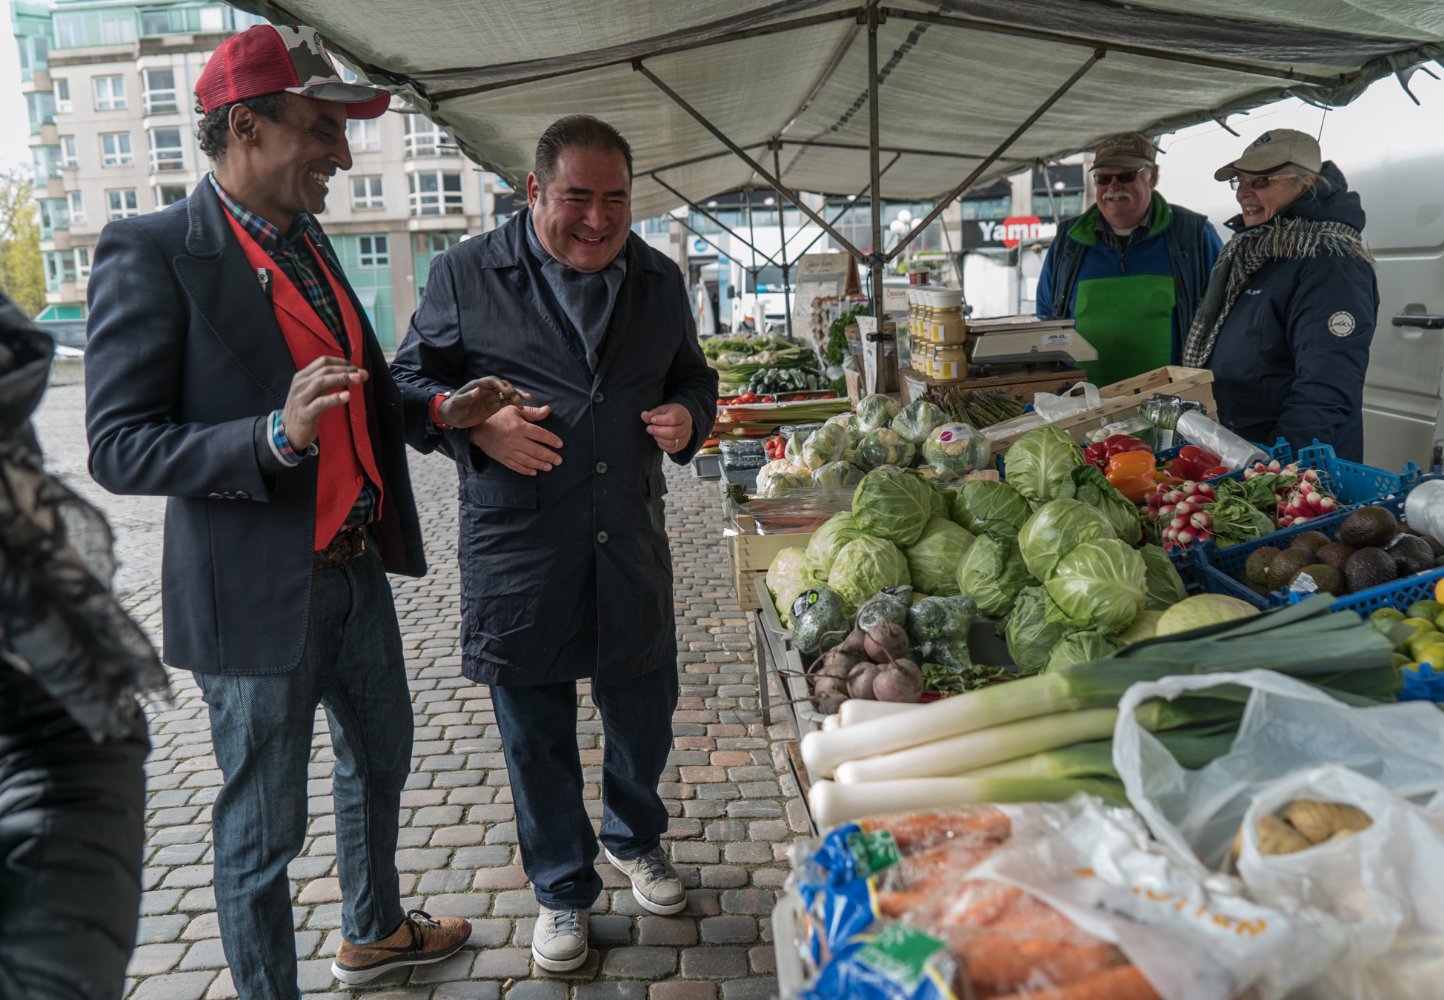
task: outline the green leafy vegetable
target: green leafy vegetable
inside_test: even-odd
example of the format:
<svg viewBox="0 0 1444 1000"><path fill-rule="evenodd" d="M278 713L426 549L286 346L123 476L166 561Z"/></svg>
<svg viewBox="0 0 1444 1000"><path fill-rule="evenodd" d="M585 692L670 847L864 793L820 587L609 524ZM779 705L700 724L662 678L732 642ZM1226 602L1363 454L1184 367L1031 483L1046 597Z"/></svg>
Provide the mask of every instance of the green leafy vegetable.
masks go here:
<svg viewBox="0 0 1444 1000"><path fill-rule="evenodd" d="M964 556L958 570L958 591L972 598L983 613L993 617L1000 617L1008 613L1023 588L1037 582L1029 573L1014 538L983 535L978 537Z"/></svg>
<svg viewBox="0 0 1444 1000"><path fill-rule="evenodd" d="M1047 664L1048 671L1060 669L1077 663L1103 659L1110 656L1122 647L1122 643L1109 633L1096 629L1072 631L1061 638L1050 654Z"/></svg>
<svg viewBox="0 0 1444 1000"><path fill-rule="evenodd" d="M1072 499L1060 499L1047 502L1037 509L1019 531L1018 543L1029 572L1036 578L1047 581L1057 565L1076 545L1086 541L1116 538L1111 525L1102 513L1080 501Z"/></svg>
<svg viewBox="0 0 1444 1000"><path fill-rule="evenodd" d="M898 402L885 394L874 393L863 397L857 404L856 409L857 426L864 434L888 427L899 411Z"/></svg>
<svg viewBox="0 0 1444 1000"><path fill-rule="evenodd" d="M946 423L934 428L922 444L923 459L936 470L941 478L955 479L986 465L991 455L991 446L982 434L965 423Z"/></svg>
<svg viewBox="0 0 1444 1000"><path fill-rule="evenodd" d="M1097 626L1115 632L1122 631L1132 622L1144 605L1146 572L1142 556L1135 549L1116 539L1099 539L1078 544L1059 562L1045 587L1056 608L1056 615L1069 624L1085 627Z"/></svg>
<svg viewBox="0 0 1444 1000"><path fill-rule="evenodd" d="M1075 492L1075 498L1100 511L1108 520L1117 538L1130 544L1136 544L1142 536L1142 523L1137 506L1107 480L1102 470L1091 464L1086 463L1072 470Z"/></svg>
<svg viewBox="0 0 1444 1000"><path fill-rule="evenodd" d="M910 465L915 455L915 446L902 438L889 428L883 428L865 433L856 451L857 462L865 469L870 470L885 466L905 467Z"/></svg>
<svg viewBox="0 0 1444 1000"><path fill-rule="evenodd" d="M1185 585L1167 552L1157 545L1144 545L1139 550L1145 565L1147 596L1145 606L1146 610L1162 611L1188 597Z"/></svg>
<svg viewBox="0 0 1444 1000"><path fill-rule="evenodd" d="M924 399L919 399L914 401L900 411L891 422L891 429L907 440L919 446L924 442L935 428L948 422L947 416L934 404Z"/></svg>
<svg viewBox="0 0 1444 1000"><path fill-rule="evenodd" d="M976 535L985 534L1016 536L1031 515L1031 509L1026 499L1008 483L994 480L970 479L960 483L952 505L951 519Z"/></svg>
<svg viewBox="0 0 1444 1000"><path fill-rule="evenodd" d="M949 520L935 518L929 521L923 533L916 542L905 550L913 586L930 595L950 595L958 593L958 568L965 553L974 541L974 535Z"/></svg>
<svg viewBox="0 0 1444 1000"><path fill-rule="evenodd" d="M815 578L825 580L830 570L837 553L849 542L860 536L862 532L855 525L850 511L842 511L833 515L814 532L805 550L804 568Z"/></svg>
<svg viewBox="0 0 1444 1000"><path fill-rule="evenodd" d="M791 625L791 606L799 595L805 591L819 585L819 581L807 572L805 564L805 550L799 546L781 549L774 557L766 574L766 581L783 625Z"/></svg>
<svg viewBox="0 0 1444 1000"><path fill-rule="evenodd" d="M827 586L841 595L849 607L856 607L870 596L887 587L909 584L910 580L907 562L902 552L890 542L877 537L863 535L846 544L838 553L828 575Z"/></svg>
<svg viewBox="0 0 1444 1000"><path fill-rule="evenodd" d="M855 525L865 534L888 540L898 546L906 547L916 543L926 527L933 510L932 489L922 477L891 466L883 466L866 474L858 485L853 496L852 511Z"/></svg>
<svg viewBox="0 0 1444 1000"><path fill-rule="evenodd" d="M1008 651L1021 674L1037 673L1045 668L1056 644L1077 627L1049 618L1048 610L1051 602L1042 586L1031 586L1022 590L1006 620L1005 635ZM1060 617L1055 612L1054 619Z"/></svg>
<svg viewBox="0 0 1444 1000"><path fill-rule="evenodd" d="M1008 483L1030 501L1039 502L1071 497L1075 489L1071 471L1085 462L1081 451L1064 432L1049 424L1030 431L1009 447L1005 455L1005 477Z"/></svg>

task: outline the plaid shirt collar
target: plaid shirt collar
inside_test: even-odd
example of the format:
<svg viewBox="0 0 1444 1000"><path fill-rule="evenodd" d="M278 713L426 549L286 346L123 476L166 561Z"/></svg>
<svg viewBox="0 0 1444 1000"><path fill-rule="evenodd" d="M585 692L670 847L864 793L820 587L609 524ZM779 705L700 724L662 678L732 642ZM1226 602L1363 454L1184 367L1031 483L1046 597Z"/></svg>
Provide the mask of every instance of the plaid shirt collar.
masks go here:
<svg viewBox="0 0 1444 1000"><path fill-rule="evenodd" d="M220 200L227 210L268 255L273 256L296 253L311 225L310 215L300 212L295 216L288 232L284 234L275 226L263 218L247 209L228 194L221 186L212 173L208 173L207 177Z"/></svg>

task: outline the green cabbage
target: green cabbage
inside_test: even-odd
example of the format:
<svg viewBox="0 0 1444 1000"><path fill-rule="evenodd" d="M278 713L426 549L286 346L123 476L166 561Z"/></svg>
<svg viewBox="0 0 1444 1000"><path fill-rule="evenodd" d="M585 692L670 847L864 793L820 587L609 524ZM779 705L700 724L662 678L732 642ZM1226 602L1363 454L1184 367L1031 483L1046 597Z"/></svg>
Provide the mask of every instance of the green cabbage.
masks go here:
<svg viewBox="0 0 1444 1000"><path fill-rule="evenodd" d="M1058 619L1082 627L1099 627L1119 633L1131 623L1144 606L1146 573L1143 557L1134 549L1118 539L1101 539L1079 543L1059 562L1045 587L1056 608L1049 611Z"/></svg>
<svg viewBox="0 0 1444 1000"><path fill-rule="evenodd" d="M1135 544L1141 539L1142 525L1138 507L1108 482L1103 472L1095 466L1086 463L1073 469L1072 476L1075 487L1075 498L1099 510L1108 520L1117 538L1130 544Z"/></svg>
<svg viewBox="0 0 1444 1000"><path fill-rule="evenodd" d="M1074 496L1073 469L1085 463L1082 452L1064 432L1050 424L1030 431L1009 447L1004 457L1006 481L1031 501L1041 502Z"/></svg>
<svg viewBox="0 0 1444 1000"><path fill-rule="evenodd" d="M1147 594L1145 608L1154 611L1162 611L1184 600L1188 595L1183 581L1168 554L1159 545L1144 545L1140 550L1145 565Z"/></svg>
<svg viewBox="0 0 1444 1000"><path fill-rule="evenodd" d="M1122 648L1123 644L1120 640L1104 631L1091 629L1072 632L1064 636L1054 648L1048 660L1046 670L1053 671L1078 663L1107 658Z"/></svg>
<svg viewBox="0 0 1444 1000"><path fill-rule="evenodd" d="M1015 537L1032 513L1027 500L1011 486L1004 482L982 479L967 479L960 484L952 505L951 519L976 535L985 533Z"/></svg>
<svg viewBox="0 0 1444 1000"><path fill-rule="evenodd" d="M1015 538L981 534L969 548L958 567L958 582L959 592L972 598L983 613L993 617L1001 617L1010 611L1022 589L1037 582L1028 572Z"/></svg>
<svg viewBox="0 0 1444 1000"><path fill-rule="evenodd" d="M1020 673L1032 674L1042 671L1047 665L1054 646L1066 635L1076 629L1072 625L1049 620L1048 609L1051 602L1042 586L1030 586L1020 592L1005 624L1005 636L1008 650Z"/></svg>
<svg viewBox="0 0 1444 1000"><path fill-rule="evenodd" d="M1187 598L1162 613L1156 625L1156 636L1163 636L1260 614L1258 609L1237 598L1216 594L1199 594Z"/></svg>
<svg viewBox="0 0 1444 1000"><path fill-rule="evenodd" d="M952 595L958 593L957 574L961 559L975 539L972 533L948 520L936 518L930 520L918 541L905 550L913 586L930 595Z"/></svg>
<svg viewBox="0 0 1444 1000"><path fill-rule="evenodd" d="M891 466L885 466L866 473L853 494L852 510L855 526L865 534L884 539L902 548L915 543L926 528L933 508L932 489L921 477Z"/></svg>
<svg viewBox="0 0 1444 1000"><path fill-rule="evenodd" d="M909 584L910 580L907 561L902 552L889 541L863 534L847 544L837 553L825 585L839 594L850 607L854 608L884 588Z"/></svg>
<svg viewBox="0 0 1444 1000"><path fill-rule="evenodd" d="M889 428L882 428L865 433L857 449L858 464L869 470L885 466L908 467L915 456L915 446L902 438Z"/></svg>
<svg viewBox="0 0 1444 1000"><path fill-rule="evenodd" d="M802 464L814 471L825 465L841 460L848 447L849 441L847 429L837 424L825 424L808 436L801 449Z"/></svg>
<svg viewBox="0 0 1444 1000"><path fill-rule="evenodd" d="M922 444L923 459L944 478L955 479L986 465L991 455L991 445L981 433L965 423L946 423L934 428Z"/></svg>
<svg viewBox="0 0 1444 1000"><path fill-rule="evenodd" d="M953 493L941 484L933 480L923 477L931 489L931 510L930 519L937 519L950 520Z"/></svg>
<svg viewBox="0 0 1444 1000"><path fill-rule="evenodd" d="M948 418L936 405L924 399L920 399L912 402L898 413L891 423L891 429L907 440L916 445L920 445L927 440L933 429L947 422Z"/></svg>
<svg viewBox="0 0 1444 1000"><path fill-rule="evenodd" d="M1047 581L1056 566L1073 547L1084 541L1115 538L1112 528L1105 516L1097 510L1077 500L1063 499L1046 502L1034 512L1018 534L1018 542L1029 571L1035 578Z"/></svg>
<svg viewBox="0 0 1444 1000"><path fill-rule="evenodd" d="M800 547L789 547L781 550L775 555L767 571L765 579L782 623L790 628L792 621L790 608L799 595L808 590L820 586L820 581L807 572L805 565L805 550Z"/></svg>
<svg viewBox="0 0 1444 1000"><path fill-rule="evenodd" d="M860 482L864 474L861 469L844 461L832 461L813 471L812 476L812 485L819 487L836 487L853 486Z"/></svg>
<svg viewBox="0 0 1444 1000"><path fill-rule="evenodd" d="M1155 638L1157 631L1157 625L1162 616L1162 611L1146 610L1141 611L1131 624L1117 637L1125 646L1148 639Z"/></svg>
<svg viewBox="0 0 1444 1000"><path fill-rule="evenodd" d="M856 428L865 434L889 426L899 409L898 402L884 394L871 394L860 399L856 407Z"/></svg>
<svg viewBox="0 0 1444 1000"><path fill-rule="evenodd" d="M836 556L842 547L863 533L855 526L851 511L842 511L833 515L814 532L805 550L805 570L817 579L825 581Z"/></svg>

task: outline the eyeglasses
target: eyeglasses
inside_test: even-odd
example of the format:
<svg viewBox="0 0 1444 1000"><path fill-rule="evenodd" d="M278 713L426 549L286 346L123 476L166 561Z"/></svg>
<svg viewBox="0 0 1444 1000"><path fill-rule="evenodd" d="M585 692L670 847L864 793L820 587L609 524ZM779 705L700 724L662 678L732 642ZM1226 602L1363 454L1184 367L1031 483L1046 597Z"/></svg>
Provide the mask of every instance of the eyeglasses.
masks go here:
<svg viewBox="0 0 1444 1000"><path fill-rule="evenodd" d="M1094 174L1095 187L1104 188L1115 182L1121 185L1133 183L1141 171L1136 169L1110 174Z"/></svg>
<svg viewBox="0 0 1444 1000"><path fill-rule="evenodd" d="M1287 174L1275 174L1246 177L1235 175L1229 179L1230 187L1236 191L1242 186L1246 186L1254 190L1261 190L1268 187L1276 180L1282 180L1291 178L1295 175Z"/></svg>

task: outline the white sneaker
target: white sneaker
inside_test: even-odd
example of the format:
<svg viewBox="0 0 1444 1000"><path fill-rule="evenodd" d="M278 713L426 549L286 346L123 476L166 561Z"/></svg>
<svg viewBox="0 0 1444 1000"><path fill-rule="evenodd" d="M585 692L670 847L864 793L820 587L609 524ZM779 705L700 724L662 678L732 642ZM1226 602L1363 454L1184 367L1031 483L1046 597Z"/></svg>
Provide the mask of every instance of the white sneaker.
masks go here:
<svg viewBox="0 0 1444 1000"><path fill-rule="evenodd" d="M551 909L541 905L534 931L531 950L534 961L543 969L553 972L566 972L577 968L585 963L588 953L588 927L589 911L573 909Z"/></svg>
<svg viewBox="0 0 1444 1000"><path fill-rule="evenodd" d="M675 870L667 859L663 848L659 846L636 859L622 860L603 847L607 860L630 879L634 898L643 908L656 915L671 915L679 913L686 907L686 890Z"/></svg>

